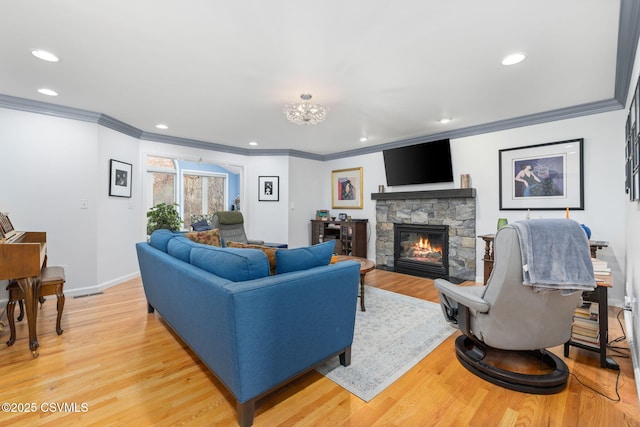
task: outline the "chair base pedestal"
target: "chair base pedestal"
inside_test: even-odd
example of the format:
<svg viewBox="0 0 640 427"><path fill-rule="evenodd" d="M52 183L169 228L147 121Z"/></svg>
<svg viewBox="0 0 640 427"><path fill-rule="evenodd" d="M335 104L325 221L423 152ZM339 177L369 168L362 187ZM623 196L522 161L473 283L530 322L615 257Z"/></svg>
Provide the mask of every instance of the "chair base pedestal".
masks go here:
<svg viewBox="0 0 640 427"><path fill-rule="evenodd" d="M484 361L486 354L492 349L462 334L456 340L455 345L457 358L464 367L474 374L492 383L508 389L533 394L553 394L562 391L566 386L569 374L569 370L565 362L553 353L536 350L530 351L520 351L516 353L530 356L534 360L543 363L550 368L550 372L543 374L524 374L501 369Z"/></svg>

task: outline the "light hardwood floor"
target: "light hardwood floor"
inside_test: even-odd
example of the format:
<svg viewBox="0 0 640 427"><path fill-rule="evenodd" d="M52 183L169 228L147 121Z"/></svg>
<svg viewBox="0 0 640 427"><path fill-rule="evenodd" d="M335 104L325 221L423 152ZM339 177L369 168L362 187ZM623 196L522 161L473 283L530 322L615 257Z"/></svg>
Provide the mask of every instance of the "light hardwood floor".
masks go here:
<svg viewBox="0 0 640 427"><path fill-rule="evenodd" d="M13 409L35 408L35 412L0 412L0 425L102 425L161 426L170 425L235 426L237 422L234 398L156 314L148 314L140 280L136 279L116 286L99 295L67 299L62 324L64 332L60 337L55 332L55 300L48 300L38 317L40 356L34 360L28 350L26 322L19 322L16 343L11 347L0 345L0 401L15 404ZM453 347L456 332L405 375L367 404L316 372L312 371L259 401L256 409L255 426L538 426L640 426L640 414L631 360L615 357L621 367L618 389L622 401L614 402L590 390L571 376L567 390L551 396L529 395L497 387L472 375L457 362ZM614 399L618 372L599 368L597 354L573 347L566 364L580 380ZM438 301L432 280L375 270L366 276L369 285L432 301ZM618 309L610 309L610 338L623 334L615 317ZM5 343L9 335L5 329L0 336ZM562 347L553 350L562 355Z"/></svg>

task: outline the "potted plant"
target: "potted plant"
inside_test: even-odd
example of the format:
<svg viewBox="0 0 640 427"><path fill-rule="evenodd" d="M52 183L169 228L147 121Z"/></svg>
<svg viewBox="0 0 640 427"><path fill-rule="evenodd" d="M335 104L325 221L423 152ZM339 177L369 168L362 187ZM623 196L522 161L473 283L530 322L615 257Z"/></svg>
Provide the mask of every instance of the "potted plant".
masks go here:
<svg viewBox="0 0 640 427"><path fill-rule="evenodd" d="M176 203L171 204L161 203L151 208L147 213L147 230L148 236L158 229L167 229L173 231L178 231L180 228L183 221L180 218L177 208L178 204Z"/></svg>

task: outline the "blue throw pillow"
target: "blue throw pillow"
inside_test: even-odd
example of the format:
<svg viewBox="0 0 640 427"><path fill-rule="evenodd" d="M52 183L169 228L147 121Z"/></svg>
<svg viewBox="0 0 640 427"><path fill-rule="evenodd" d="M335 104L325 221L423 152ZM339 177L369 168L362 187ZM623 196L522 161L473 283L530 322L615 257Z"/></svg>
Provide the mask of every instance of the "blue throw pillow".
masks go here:
<svg viewBox="0 0 640 427"><path fill-rule="evenodd" d="M199 245L191 250L190 259L191 264L197 267L221 277L235 282L251 280L270 276L268 259L262 250L254 249L221 248L214 246L208 246L204 247Z"/></svg>
<svg viewBox="0 0 640 427"><path fill-rule="evenodd" d="M213 229L209 225L206 219L202 219L191 225L193 230L196 231L207 231Z"/></svg>
<svg viewBox="0 0 640 427"><path fill-rule="evenodd" d="M278 274L309 269L315 267L328 265L335 248L335 241L331 241L320 243L309 247L305 247L290 249L280 249L276 251L276 273Z"/></svg>

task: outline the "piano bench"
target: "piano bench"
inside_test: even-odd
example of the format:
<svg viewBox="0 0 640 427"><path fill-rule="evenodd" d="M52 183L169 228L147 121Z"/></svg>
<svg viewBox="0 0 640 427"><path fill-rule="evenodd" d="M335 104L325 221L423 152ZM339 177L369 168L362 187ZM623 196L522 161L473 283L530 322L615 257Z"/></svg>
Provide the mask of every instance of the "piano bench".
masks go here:
<svg viewBox="0 0 640 427"><path fill-rule="evenodd" d="M62 334L61 321L65 298L63 291L63 287L65 282L65 276L63 267L55 266L43 267L41 271L40 282L40 288L38 296L41 308L45 301L45 296L56 295L57 299L57 312L56 331L58 335ZM9 300L7 304L7 313L10 329L10 338L6 345L10 346L13 345L16 337L14 313L16 301L20 307L20 312L18 317L18 321L22 320L24 316L24 305L23 307L24 294L16 281L11 281L7 287L9 294Z"/></svg>

